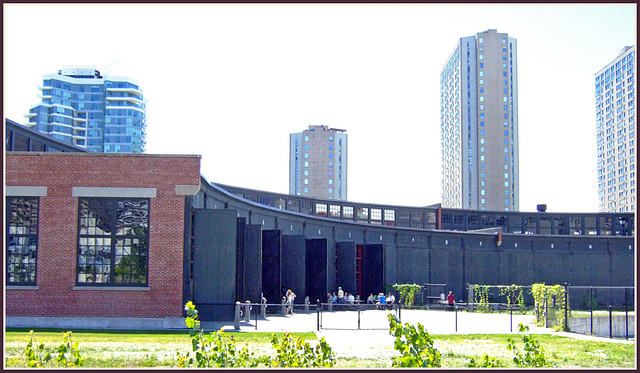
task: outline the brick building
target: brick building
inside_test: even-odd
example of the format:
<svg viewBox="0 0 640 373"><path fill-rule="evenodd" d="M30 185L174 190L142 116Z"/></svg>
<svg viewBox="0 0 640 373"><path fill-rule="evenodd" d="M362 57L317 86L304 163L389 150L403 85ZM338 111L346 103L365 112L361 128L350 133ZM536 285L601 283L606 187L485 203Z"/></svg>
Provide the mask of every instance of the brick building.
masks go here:
<svg viewBox="0 0 640 373"><path fill-rule="evenodd" d="M7 266L5 305L6 316L27 318L40 317L137 318L169 319L182 317L183 295L183 257L186 197L198 192L200 184L200 155L172 155L10 152L6 156Z"/></svg>

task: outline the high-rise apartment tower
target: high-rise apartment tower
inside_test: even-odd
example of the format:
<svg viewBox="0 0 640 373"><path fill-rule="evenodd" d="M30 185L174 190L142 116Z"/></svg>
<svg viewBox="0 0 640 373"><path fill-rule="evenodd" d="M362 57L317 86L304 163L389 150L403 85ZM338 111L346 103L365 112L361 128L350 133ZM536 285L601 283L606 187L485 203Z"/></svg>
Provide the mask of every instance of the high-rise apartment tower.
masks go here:
<svg viewBox="0 0 640 373"><path fill-rule="evenodd" d="M116 153L144 153L146 130L146 122L145 103L142 92L136 82L131 78L103 75L93 67L69 66L59 70L57 74L44 75L43 85L37 88L42 91L42 102L31 107L26 117L30 120L25 125L50 136L57 140L78 146L93 152Z"/></svg>
<svg viewBox="0 0 640 373"><path fill-rule="evenodd" d="M636 63L635 56L636 46L626 46L614 60L595 74L595 89L597 152L597 170L599 210L605 212L636 212L635 159L635 78Z"/></svg>
<svg viewBox="0 0 640 373"><path fill-rule="evenodd" d="M517 52L516 39L509 37L507 33L499 33L495 30L490 30L468 37L461 38L441 71L440 80L442 192L442 207L469 209L513 211L519 211L518 105Z"/></svg>
<svg viewBox="0 0 640 373"><path fill-rule="evenodd" d="M305 196L322 199L347 200L347 135L345 130L329 128L324 125L319 126L312 126L300 133L290 134L290 161L289 184L289 194Z"/></svg>

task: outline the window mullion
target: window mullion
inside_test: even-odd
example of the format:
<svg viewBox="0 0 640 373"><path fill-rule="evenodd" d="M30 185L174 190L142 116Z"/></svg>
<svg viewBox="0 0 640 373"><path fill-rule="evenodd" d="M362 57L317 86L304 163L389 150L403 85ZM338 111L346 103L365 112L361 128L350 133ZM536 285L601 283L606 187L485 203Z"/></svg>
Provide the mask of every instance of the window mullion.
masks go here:
<svg viewBox="0 0 640 373"><path fill-rule="evenodd" d="M110 273L109 284L115 285L115 269L116 261L115 259L116 255L117 219L118 201L112 198L110 204L112 208L111 219L111 235L110 233L111 240L110 244L111 246L110 269Z"/></svg>

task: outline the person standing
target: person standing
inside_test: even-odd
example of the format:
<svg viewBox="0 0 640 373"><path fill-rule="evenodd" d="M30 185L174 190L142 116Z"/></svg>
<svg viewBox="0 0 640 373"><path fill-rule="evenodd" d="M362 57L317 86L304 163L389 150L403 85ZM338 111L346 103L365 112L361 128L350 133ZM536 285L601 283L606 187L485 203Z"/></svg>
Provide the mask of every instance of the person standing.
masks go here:
<svg viewBox="0 0 640 373"><path fill-rule="evenodd" d="M344 292L341 287L338 287L338 292L337 296L338 302L339 304L343 304L345 300L344 297Z"/></svg>
<svg viewBox="0 0 640 373"><path fill-rule="evenodd" d="M288 313L294 314L293 307L294 300L296 296L296 294L290 289L288 289L286 295L286 299L287 307L286 314L290 314Z"/></svg>

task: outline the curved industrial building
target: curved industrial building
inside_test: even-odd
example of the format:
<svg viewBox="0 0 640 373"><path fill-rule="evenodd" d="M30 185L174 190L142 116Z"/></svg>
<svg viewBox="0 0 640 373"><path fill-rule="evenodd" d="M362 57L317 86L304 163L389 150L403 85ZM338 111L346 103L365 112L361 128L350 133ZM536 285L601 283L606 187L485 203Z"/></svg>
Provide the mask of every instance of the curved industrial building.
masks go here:
<svg viewBox="0 0 640 373"><path fill-rule="evenodd" d="M499 285L543 283L591 286L635 286L635 216L631 213L594 213L500 212L448 209L439 206L411 207L315 199L209 183L200 173L200 155L91 154L74 148L56 148L56 142L7 120L6 125L6 203L7 209L5 310L8 326L61 326L69 318L88 327L113 327L134 319L158 327L180 327L184 302L194 300L203 320L231 320L235 301L280 303L283 288L290 288L302 299L325 301L327 294L342 288L365 299L368 294L382 292L395 283L443 284L464 300L467 284Z"/></svg>

